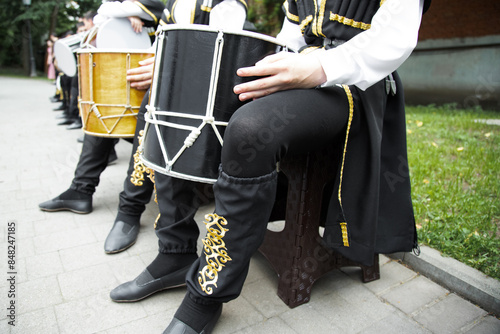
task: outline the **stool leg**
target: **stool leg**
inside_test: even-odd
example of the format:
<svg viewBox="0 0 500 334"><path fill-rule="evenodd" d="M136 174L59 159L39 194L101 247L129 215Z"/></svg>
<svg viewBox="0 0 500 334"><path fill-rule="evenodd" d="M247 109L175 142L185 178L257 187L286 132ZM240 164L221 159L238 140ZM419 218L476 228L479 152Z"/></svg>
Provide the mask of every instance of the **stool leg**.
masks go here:
<svg viewBox="0 0 500 334"><path fill-rule="evenodd" d="M367 283L376 280L380 279L379 254L375 254L374 257L374 261L372 266L361 266L362 272L362 279L363 283Z"/></svg>
<svg viewBox="0 0 500 334"><path fill-rule="evenodd" d="M375 254L373 266L363 266L348 259L334 252L323 245L319 230L321 222L321 208L323 201L323 191L325 186L336 175L335 152L326 150L312 152L301 156L289 157L281 163L281 169L288 179L288 189L285 212L278 210L274 216L285 219L285 228L279 232L267 231L265 239L259 250L269 261L278 275L278 296L291 308L298 306L309 301L312 287L315 281L329 271L347 266L354 266L361 267L363 274L362 278L363 282L369 282L380 278L378 254Z"/></svg>

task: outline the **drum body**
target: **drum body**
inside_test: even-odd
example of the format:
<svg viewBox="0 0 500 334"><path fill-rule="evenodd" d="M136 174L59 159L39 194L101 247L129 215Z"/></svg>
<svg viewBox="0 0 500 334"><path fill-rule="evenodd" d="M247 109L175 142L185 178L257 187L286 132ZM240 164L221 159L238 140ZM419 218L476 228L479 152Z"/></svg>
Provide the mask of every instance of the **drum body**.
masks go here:
<svg viewBox="0 0 500 334"><path fill-rule="evenodd" d="M158 35L154 74L149 103L145 117L146 121L140 156L145 165L159 172L175 177L212 184L217 178L224 131L231 116L243 104L233 92L233 86L256 78L241 78L236 75L237 68L251 66L264 57L286 48L271 37L246 31L234 32L219 31L198 25L169 25L161 28Z"/></svg>
<svg viewBox="0 0 500 334"><path fill-rule="evenodd" d="M87 33L83 32L78 34L72 35L62 39L57 40L54 44L54 55L56 59L57 63L57 67L62 71L68 76L72 77L77 74L77 61L76 52L78 48L80 48L82 40Z"/></svg>
<svg viewBox="0 0 500 334"><path fill-rule="evenodd" d="M134 137L138 111L145 93L145 90L138 90L130 87L130 83L126 79L126 71L131 68L137 67L139 61L154 56L145 50L133 50L97 49L81 49L77 52L79 67L79 105L84 132L91 135L104 137L125 138L130 138Z"/></svg>

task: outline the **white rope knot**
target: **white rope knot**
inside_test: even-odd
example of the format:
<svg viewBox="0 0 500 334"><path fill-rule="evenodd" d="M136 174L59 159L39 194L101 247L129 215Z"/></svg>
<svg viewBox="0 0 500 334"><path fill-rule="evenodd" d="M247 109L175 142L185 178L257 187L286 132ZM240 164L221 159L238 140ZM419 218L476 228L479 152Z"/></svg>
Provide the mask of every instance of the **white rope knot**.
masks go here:
<svg viewBox="0 0 500 334"><path fill-rule="evenodd" d="M146 110L149 114L154 113L155 109L155 107L148 104L146 106Z"/></svg>
<svg viewBox="0 0 500 334"><path fill-rule="evenodd" d="M195 141L201 133L201 131L197 128L198 129L193 129L186 139L185 138L184 145L187 147L191 147L194 143Z"/></svg>
<svg viewBox="0 0 500 334"><path fill-rule="evenodd" d="M215 122L215 118L212 116L207 116L203 118L204 123L211 124Z"/></svg>

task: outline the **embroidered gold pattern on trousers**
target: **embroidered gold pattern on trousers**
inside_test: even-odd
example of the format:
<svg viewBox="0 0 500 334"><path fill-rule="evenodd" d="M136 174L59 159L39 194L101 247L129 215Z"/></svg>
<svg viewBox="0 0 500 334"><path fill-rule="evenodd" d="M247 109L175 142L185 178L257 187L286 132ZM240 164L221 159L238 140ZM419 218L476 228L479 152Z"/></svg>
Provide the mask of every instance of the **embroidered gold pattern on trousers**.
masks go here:
<svg viewBox="0 0 500 334"><path fill-rule="evenodd" d="M227 220L223 217L221 217L214 213L205 215L205 223L207 230L207 235L203 241L206 264L199 273L198 277L198 281L202 290L210 296L213 292L213 288L217 288L218 274L228 261L232 260L228 255L223 239L228 229L224 228L224 225L227 225Z"/></svg>
<svg viewBox="0 0 500 334"><path fill-rule="evenodd" d="M138 142L139 140L139 145L136 151L133 156L134 160L134 171L133 171L130 179L131 183L137 186L142 186L144 179L144 173L150 174L150 179L154 182L152 178L152 170L143 164L139 157L143 139L144 133L143 129L139 133Z"/></svg>
<svg viewBox="0 0 500 334"><path fill-rule="evenodd" d="M155 231L157 227L157 224L161 216L161 214L160 212L157 216L157 218L155 219L154 226Z"/></svg>

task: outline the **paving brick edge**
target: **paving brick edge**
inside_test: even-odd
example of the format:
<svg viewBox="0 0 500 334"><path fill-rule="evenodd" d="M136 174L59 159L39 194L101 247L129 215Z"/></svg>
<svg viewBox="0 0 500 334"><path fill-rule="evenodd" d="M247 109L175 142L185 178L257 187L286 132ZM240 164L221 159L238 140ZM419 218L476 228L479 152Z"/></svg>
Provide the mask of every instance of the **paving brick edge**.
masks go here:
<svg viewBox="0 0 500 334"><path fill-rule="evenodd" d="M402 262L418 273L430 279L451 291L467 299L482 308L486 311L500 318L500 281L490 277L473 268L468 266L463 263L452 258L443 256L439 251L426 246L420 246L421 253L418 257L412 253L401 253L387 254L388 257Z"/></svg>

